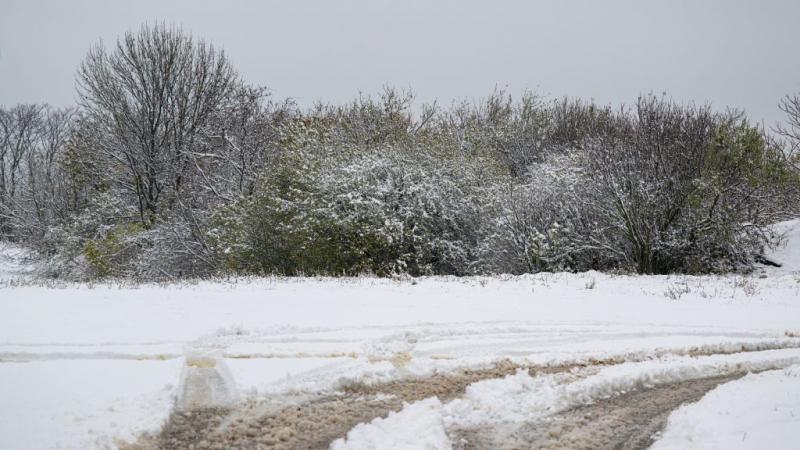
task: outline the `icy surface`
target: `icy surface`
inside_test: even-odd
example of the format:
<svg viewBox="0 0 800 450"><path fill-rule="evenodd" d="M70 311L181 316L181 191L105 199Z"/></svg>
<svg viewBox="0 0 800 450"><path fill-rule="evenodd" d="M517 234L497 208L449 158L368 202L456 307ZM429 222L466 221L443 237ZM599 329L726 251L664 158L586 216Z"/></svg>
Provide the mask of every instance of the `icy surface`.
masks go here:
<svg viewBox="0 0 800 450"><path fill-rule="evenodd" d="M699 402L683 406L671 414L666 428L657 442L652 446L651 450L766 450L796 449L800 440L800 366L796 365L785 369L748 375L744 378L721 385L704 396Z"/></svg>

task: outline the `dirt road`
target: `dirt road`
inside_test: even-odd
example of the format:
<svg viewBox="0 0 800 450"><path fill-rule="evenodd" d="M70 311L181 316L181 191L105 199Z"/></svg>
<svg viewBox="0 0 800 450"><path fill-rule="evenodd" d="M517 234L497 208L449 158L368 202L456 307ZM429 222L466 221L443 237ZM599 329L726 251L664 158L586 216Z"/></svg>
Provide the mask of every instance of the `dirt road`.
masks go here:
<svg viewBox="0 0 800 450"><path fill-rule="evenodd" d="M647 449L653 442L653 436L664 427L670 413L684 403L697 401L707 392L722 383L738 378L744 374L735 374L689 381L634 392L604 400L594 404L572 409L540 421L522 424L502 424L487 428L463 430L451 430L451 440L454 444L454 449L462 450L481 449L515 449L630 450Z"/></svg>
<svg viewBox="0 0 800 450"><path fill-rule="evenodd" d="M283 407L272 405L265 411L265 405L258 402L246 403L244 407L233 410L216 408L174 413L159 435L152 437L145 437L131 448L188 448L205 449L230 448L253 449L310 449L327 448L332 441L343 436L356 425L401 409L404 402L411 402L434 396L446 401L462 394L469 384L486 379L502 377L516 372L519 366L509 363L502 363L490 369L482 370L469 370L421 379L403 380L375 386L351 385L344 388L341 394L310 398L299 404L289 404ZM563 367L546 369L550 371L568 369Z"/></svg>
<svg viewBox="0 0 800 450"><path fill-rule="evenodd" d="M346 387L342 393L297 399L274 399L268 403L251 401L235 408L208 408L174 413L158 435L142 437L138 442L125 446L129 449L325 449L336 439L343 437L356 425L401 409L404 402L412 402L433 396L445 401L462 396L469 384L483 380L503 377L516 372L520 367L510 363L503 363L486 370L469 370L421 379L403 380L376 386L353 385ZM740 377L741 372L724 376L701 379L636 391L566 411L536 422L494 424L490 427L469 429L450 429L448 433L455 449L641 449L649 447L653 435L663 427L670 412L682 404L695 401L719 384ZM597 361L592 365L524 368L532 375L548 373L591 372L593 368L614 362Z"/></svg>

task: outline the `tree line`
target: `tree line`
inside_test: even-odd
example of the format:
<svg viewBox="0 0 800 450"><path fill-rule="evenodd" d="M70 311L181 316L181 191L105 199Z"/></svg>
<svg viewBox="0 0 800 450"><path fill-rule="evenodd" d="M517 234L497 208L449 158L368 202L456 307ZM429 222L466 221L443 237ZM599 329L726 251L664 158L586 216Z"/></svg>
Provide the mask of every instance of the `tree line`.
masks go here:
<svg viewBox="0 0 800 450"><path fill-rule="evenodd" d="M241 79L225 52L170 25L154 25L124 34L110 49L98 44L91 49L78 68L78 105L69 109L27 104L0 108L0 237L26 244L47 260L46 275L65 278L128 277L158 279L236 274L396 275L526 273L545 271L617 270L644 273L705 273L749 270L765 247L776 243L769 224L800 215L800 95L789 95L779 104L787 119L770 132L752 124L742 112L673 102L663 96L645 95L629 106L614 108L576 99L547 99L528 92L516 99L498 90L482 101L414 107L412 93L388 88L376 96L361 96L346 105L318 104L305 110Z"/></svg>

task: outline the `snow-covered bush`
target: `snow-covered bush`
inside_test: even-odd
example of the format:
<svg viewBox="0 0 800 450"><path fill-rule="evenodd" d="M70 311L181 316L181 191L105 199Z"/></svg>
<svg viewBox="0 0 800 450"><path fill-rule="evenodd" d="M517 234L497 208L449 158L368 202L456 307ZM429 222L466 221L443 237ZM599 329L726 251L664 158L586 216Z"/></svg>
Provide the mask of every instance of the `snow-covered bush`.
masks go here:
<svg viewBox="0 0 800 450"><path fill-rule="evenodd" d="M753 258L769 240L766 226L791 214L783 199L788 175L781 150L767 143L762 132L751 126L739 116L714 114L707 108L685 107L650 96L640 99L633 116L620 115L628 126L609 130L587 139L584 145L582 168L591 176L583 206L596 221L607 228L605 246L623 253L630 267L642 273L695 272L722 271L749 267Z"/></svg>
<svg viewBox="0 0 800 450"><path fill-rule="evenodd" d="M604 226L598 222L596 213L588 207L586 184L593 182L582 170L572 154L551 158L546 162L529 166L527 175L520 179L508 179L493 188L490 212L491 219L485 222L483 228L484 239L481 244L482 264L487 271L505 273L529 273L543 271L571 271L612 268L619 264L620 254L612 247L607 247Z"/></svg>
<svg viewBox="0 0 800 450"><path fill-rule="evenodd" d="M167 220L161 220L146 230L139 226L136 234L129 237L131 257L119 267L126 271L125 276L142 280L168 280L186 277L202 277L212 275L216 272L216 265L210 248L204 235L207 220L201 211L179 211Z"/></svg>
<svg viewBox="0 0 800 450"><path fill-rule="evenodd" d="M481 214L477 197L480 187L472 174L472 167L419 150L387 149L357 155L326 171L321 181L321 189L324 193L325 208L337 230L342 233L341 243L361 267L380 274L403 272L414 274L467 274L475 260L479 226Z"/></svg>
<svg viewBox="0 0 800 450"><path fill-rule="evenodd" d="M132 255L131 239L141 230L135 226L136 211L126 206L118 197L108 192L100 192L88 199L86 206L64 223L50 228L43 239L38 249L41 254L49 258L49 263L46 267L46 274L53 277L80 278L99 276L120 275L127 272L125 268Z"/></svg>
<svg viewBox="0 0 800 450"><path fill-rule="evenodd" d="M384 275L395 273L430 274L438 273L467 274L476 258L477 232L480 212L476 199L476 186L469 183L469 168L418 151L386 149L379 151L368 151L341 158L326 159L327 165L305 159L286 164L264 179L253 196L241 199L215 213L210 237L219 259L230 270L247 270L256 272L346 274L368 272Z"/></svg>
<svg viewBox="0 0 800 450"><path fill-rule="evenodd" d="M284 160L257 183L252 195L242 196L230 204L223 206L212 213L208 237L210 245L222 268L235 272L277 273L291 275L315 270L316 256L317 249L314 231L317 227L317 219L321 217L316 211L319 201L315 191L313 169L305 163L306 159L303 155L288 154Z"/></svg>
<svg viewBox="0 0 800 450"><path fill-rule="evenodd" d="M257 273L353 275L515 273L566 270L626 270L649 273L746 271L772 237L767 225L800 214L800 171L798 167L797 97L788 97L781 106L791 119L775 139L737 113L714 113L710 108L680 105L652 95L641 98L632 109L614 109L579 100L547 100L528 92L516 101L501 90L478 102L412 107L413 94L386 88L376 97L364 96L343 105L318 104L301 112L291 100L273 101L265 88L248 85L238 77L223 54L190 51L193 41L181 31L158 26L127 35L121 47L109 53L96 47L80 69L83 85L81 108L55 109L39 104L0 109L0 238L22 242L49 258L49 275L67 277L132 277L151 279L234 273ZM187 89L172 89L155 104L141 103L153 93L108 64L119 61L160 37L187 44L180 56L203 67L216 60L218 87L204 86L201 73L173 74ZM166 48L160 40L140 62L149 67ZM108 92L122 95L130 105L102 102ZM146 111L167 107L166 123ZM205 105L175 102L184 92ZM116 122L120 108L141 112Z"/></svg>
<svg viewBox="0 0 800 450"><path fill-rule="evenodd" d="M592 116L589 110L572 115L596 124L573 148L555 147L546 152L543 161L528 165L523 176L511 177L493 190L492 220L486 224L482 246L482 264L493 271L521 273L548 270L627 269L644 273L745 271L771 238L767 225L792 215L798 175L791 170L779 148L768 141L762 132L735 114L717 115L708 109L677 105L651 96L640 99L632 115L623 111L612 117ZM581 132L563 133L562 145L579 138L586 130L580 125Z"/></svg>

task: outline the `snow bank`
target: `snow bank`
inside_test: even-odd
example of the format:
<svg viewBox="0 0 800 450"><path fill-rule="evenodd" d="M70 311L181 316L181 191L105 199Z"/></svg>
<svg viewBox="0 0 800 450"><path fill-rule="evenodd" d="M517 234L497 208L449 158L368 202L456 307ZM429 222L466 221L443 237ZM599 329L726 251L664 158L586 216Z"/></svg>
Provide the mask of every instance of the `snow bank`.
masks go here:
<svg viewBox="0 0 800 450"><path fill-rule="evenodd" d="M390 414L385 418L378 418L367 424L360 424L349 431L345 439L338 439L331 444L331 450L372 450L376 449L395 450L447 450L453 448L446 434L441 412L442 404L437 398L433 397L406 406L399 412Z"/></svg>
<svg viewBox="0 0 800 450"><path fill-rule="evenodd" d="M785 369L748 375L738 380L721 385L707 394L698 402L683 406L671 414L666 428L651 450L762 450L796 449L800 440L800 366L796 365Z"/></svg>
<svg viewBox="0 0 800 450"><path fill-rule="evenodd" d="M646 360L662 356L699 355L713 353L751 352L785 348L800 348L800 338L778 338L744 334L740 336L706 335L697 330L682 336L686 329L649 330L652 334L636 332L634 327L617 330L609 325L600 330L572 330L566 325L561 328L552 329L548 327L538 339L533 339L518 326L516 334L509 332L502 340L491 334L484 334L479 327L471 328L473 334L468 338L427 337L412 350L396 354L392 357L376 358L373 353L355 353L351 356L321 357L304 354L286 354L280 357L247 356L241 353L226 361L240 390L249 394L278 395L293 392L305 392L316 393L334 390L351 383L374 384L405 378L422 377L463 368L479 369L492 367L500 360L506 360L525 366L559 366L567 364L584 364L599 360L620 362Z"/></svg>

